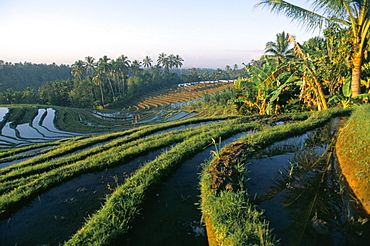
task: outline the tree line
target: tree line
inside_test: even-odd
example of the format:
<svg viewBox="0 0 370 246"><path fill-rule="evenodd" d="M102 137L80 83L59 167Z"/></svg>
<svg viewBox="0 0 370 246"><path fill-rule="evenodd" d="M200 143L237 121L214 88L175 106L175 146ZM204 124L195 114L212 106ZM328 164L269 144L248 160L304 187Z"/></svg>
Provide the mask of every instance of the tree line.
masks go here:
<svg viewBox="0 0 370 246"><path fill-rule="evenodd" d="M71 72L71 68L69 65L46 64L35 64L28 62L13 63L0 60L0 92L5 91L10 88L13 90L18 91L23 90L27 87L37 90L39 86L46 83L47 81L64 80L72 77Z"/></svg>
<svg viewBox="0 0 370 246"><path fill-rule="evenodd" d="M0 93L0 103L4 104L9 103L38 103L42 104L88 108L104 107L108 105L114 105L123 104L130 101L142 93L163 88L167 88L182 83L206 80L234 79L243 75L246 70L240 69L235 64L233 68L226 66L225 70L217 69L201 69L197 68L185 69L181 69L184 61L179 55L160 53L154 66L152 59L147 55L142 61L136 60L130 61L127 56L122 55L115 59L104 56L98 59L88 56L83 60L76 61L70 68L69 73L73 76L66 79L59 79L52 81L48 81L40 86L36 89L29 87L23 89L23 91L17 91L9 88Z"/></svg>

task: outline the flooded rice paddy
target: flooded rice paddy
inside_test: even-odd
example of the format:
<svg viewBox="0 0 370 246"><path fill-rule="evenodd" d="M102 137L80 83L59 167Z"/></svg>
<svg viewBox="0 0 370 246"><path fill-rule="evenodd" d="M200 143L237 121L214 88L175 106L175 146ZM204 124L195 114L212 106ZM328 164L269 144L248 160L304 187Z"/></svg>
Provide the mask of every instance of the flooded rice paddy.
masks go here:
<svg viewBox="0 0 370 246"><path fill-rule="evenodd" d="M335 139L333 135L337 121L311 132L276 143L260 152L258 158L248 159L247 164L248 172L245 176L249 179L246 183L247 190L253 201L265 214L276 237L280 239L281 245L368 245L370 237L370 230L369 223L365 223L368 219L362 212L361 208L352 195L341 174L335 156L334 143Z"/></svg>
<svg viewBox="0 0 370 246"><path fill-rule="evenodd" d="M31 123L14 124L14 122L10 122L6 119L6 115L10 112L8 108L0 107L0 147L20 147L39 143L55 141L61 139L68 138L81 135L81 134L63 131L60 130L55 127L54 122L56 111L51 108L42 108L38 109L37 115L33 119Z"/></svg>
<svg viewBox="0 0 370 246"><path fill-rule="evenodd" d="M22 245L26 246L35 245L59 245L70 238L83 224L88 217L101 207L105 200L107 195L111 193L117 185L122 184L126 178L140 167L144 162L152 160L165 150L161 149L144 155L118 167L104 170L100 172L86 174L60 185L41 195L28 205L12 215L10 219L0 222L0 245Z"/></svg>
<svg viewBox="0 0 370 246"><path fill-rule="evenodd" d="M208 245L205 229L198 204L200 200L199 179L199 173L201 172L202 164L211 157L211 151L215 151L215 145L207 148L182 164L180 168L152 194L149 197L144 206L141 218L138 219L129 233L122 238L118 239L115 245L133 245L142 246L151 245L155 246L166 245L195 245ZM222 141L217 148L221 147L236 140L240 137L253 132L243 132Z"/></svg>

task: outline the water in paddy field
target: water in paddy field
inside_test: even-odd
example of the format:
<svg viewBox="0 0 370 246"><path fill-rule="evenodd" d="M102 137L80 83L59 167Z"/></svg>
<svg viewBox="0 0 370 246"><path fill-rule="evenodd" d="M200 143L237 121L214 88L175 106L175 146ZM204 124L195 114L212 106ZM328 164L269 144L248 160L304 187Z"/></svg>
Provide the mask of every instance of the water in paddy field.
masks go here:
<svg viewBox="0 0 370 246"><path fill-rule="evenodd" d="M211 155L211 151L216 148L212 145L183 163L181 165L172 176L150 195L144 205L141 217L136 222L129 233L116 241L114 245L141 246L170 246L174 245L181 246L199 246L208 244L205 228L203 224L201 212L199 208L200 197L199 182L199 174L201 171L202 165ZM221 144L224 145L235 141L242 136L253 132L244 132L227 139L223 140Z"/></svg>
<svg viewBox="0 0 370 246"><path fill-rule="evenodd" d="M73 137L82 135L82 134L63 131L57 129L54 124L55 114L55 110L51 108L43 109L38 109L38 114L34 118L31 123L27 123L19 124L15 126L12 125L12 122L8 122L5 118L6 114L10 112L8 108L0 107L0 147L18 147L40 143L54 141L60 139Z"/></svg>
<svg viewBox="0 0 370 246"><path fill-rule="evenodd" d="M324 245L328 246L335 245L369 245L370 235L370 218L364 215L362 208L356 203L341 174L335 156L334 144L332 136L337 120L319 129L274 144L260 152L258 157L247 160L248 166L246 186L249 195L258 208L265 212L265 218L269 221L274 234L280 239L281 245Z"/></svg>
<svg viewBox="0 0 370 246"><path fill-rule="evenodd" d="M141 156L123 165L107 169L97 172L85 174L71 180L63 183L39 196L28 205L13 214L10 218L0 221L0 246L11 246L15 245L22 246L44 245L53 246L63 245L84 223L88 217L96 212L104 203L106 199L106 195L111 194L113 189L119 184L122 184L126 178L134 172L145 162L152 160L166 149L160 149Z"/></svg>

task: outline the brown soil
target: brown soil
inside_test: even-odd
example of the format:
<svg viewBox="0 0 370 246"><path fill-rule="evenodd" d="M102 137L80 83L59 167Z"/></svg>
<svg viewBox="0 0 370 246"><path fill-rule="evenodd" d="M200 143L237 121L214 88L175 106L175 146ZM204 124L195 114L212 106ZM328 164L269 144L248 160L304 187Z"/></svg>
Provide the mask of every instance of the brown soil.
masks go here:
<svg viewBox="0 0 370 246"><path fill-rule="evenodd" d="M235 190L240 189L239 185L234 182L238 180L239 173L235 167L239 160L243 152L247 145L247 143L243 141L239 141L241 142L236 142L231 145L227 148L222 151L218 159L214 161L208 172L211 173L211 188L217 192L223 190Z"/></svg>
<svg viewBox="0 0 370 246"><path fill-rule="evenodd" d="M241 188L235 181L239 180L240 173L237 171L235 167L238 163L244 151L248 145L245 141L240 141L232 144L221 152L219 156L212 164L208 171L211 175L211 189L215 190L217 193L222 190L237 190ZM204 219L205 220L206 228L207 232L208 242L210 246L218 246L223 244L218 242L216 238L214 230L212 229L212 225L208 217L206 215Z"/></svg>
<svg viewBox="0 0 370 246"><path fill-rule="evenodd" d="M363 206L364 210L370 215L370 189L369 180L362 177L367 177L370 175L360 175L363 174L369 174L368 166L364 165L359 165L360 161L365 157L369 155L370 141L368 144L369 148L360 150L355 150L350 146L356 146L356 134L362 134L353 130L353 126L349 122L341 131L338 137L336 145L336 150L339 164L343 174L354 193Z"/></svg>

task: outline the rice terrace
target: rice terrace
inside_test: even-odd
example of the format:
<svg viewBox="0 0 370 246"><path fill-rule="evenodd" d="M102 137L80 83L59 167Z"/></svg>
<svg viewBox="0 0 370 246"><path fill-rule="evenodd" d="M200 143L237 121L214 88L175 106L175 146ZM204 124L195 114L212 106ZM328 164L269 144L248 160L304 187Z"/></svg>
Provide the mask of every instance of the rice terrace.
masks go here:
<svg viewBox="0 0 370 246"><path fill-rule="evenodd" d="M320 35L299 43L295 35L284 31L276 34L276 40L267 42L259 58L224 68L183 68L185 61L180 55L160 53L155 61L143 51L144 58L131 60L124 54L112 59L106 55L97 59L87 56L71 65L16 63L0 60L0 246L66 245L126 245L130 246L163 245L219 246L223 245L352 246L370 245L370 62L369 53L370 1L306 1L313 3L311 11L285 1L265 0L254 5L256 9L264 7L314 30L320 27ZM173 27L166 21L166 28Z"/></svg>

